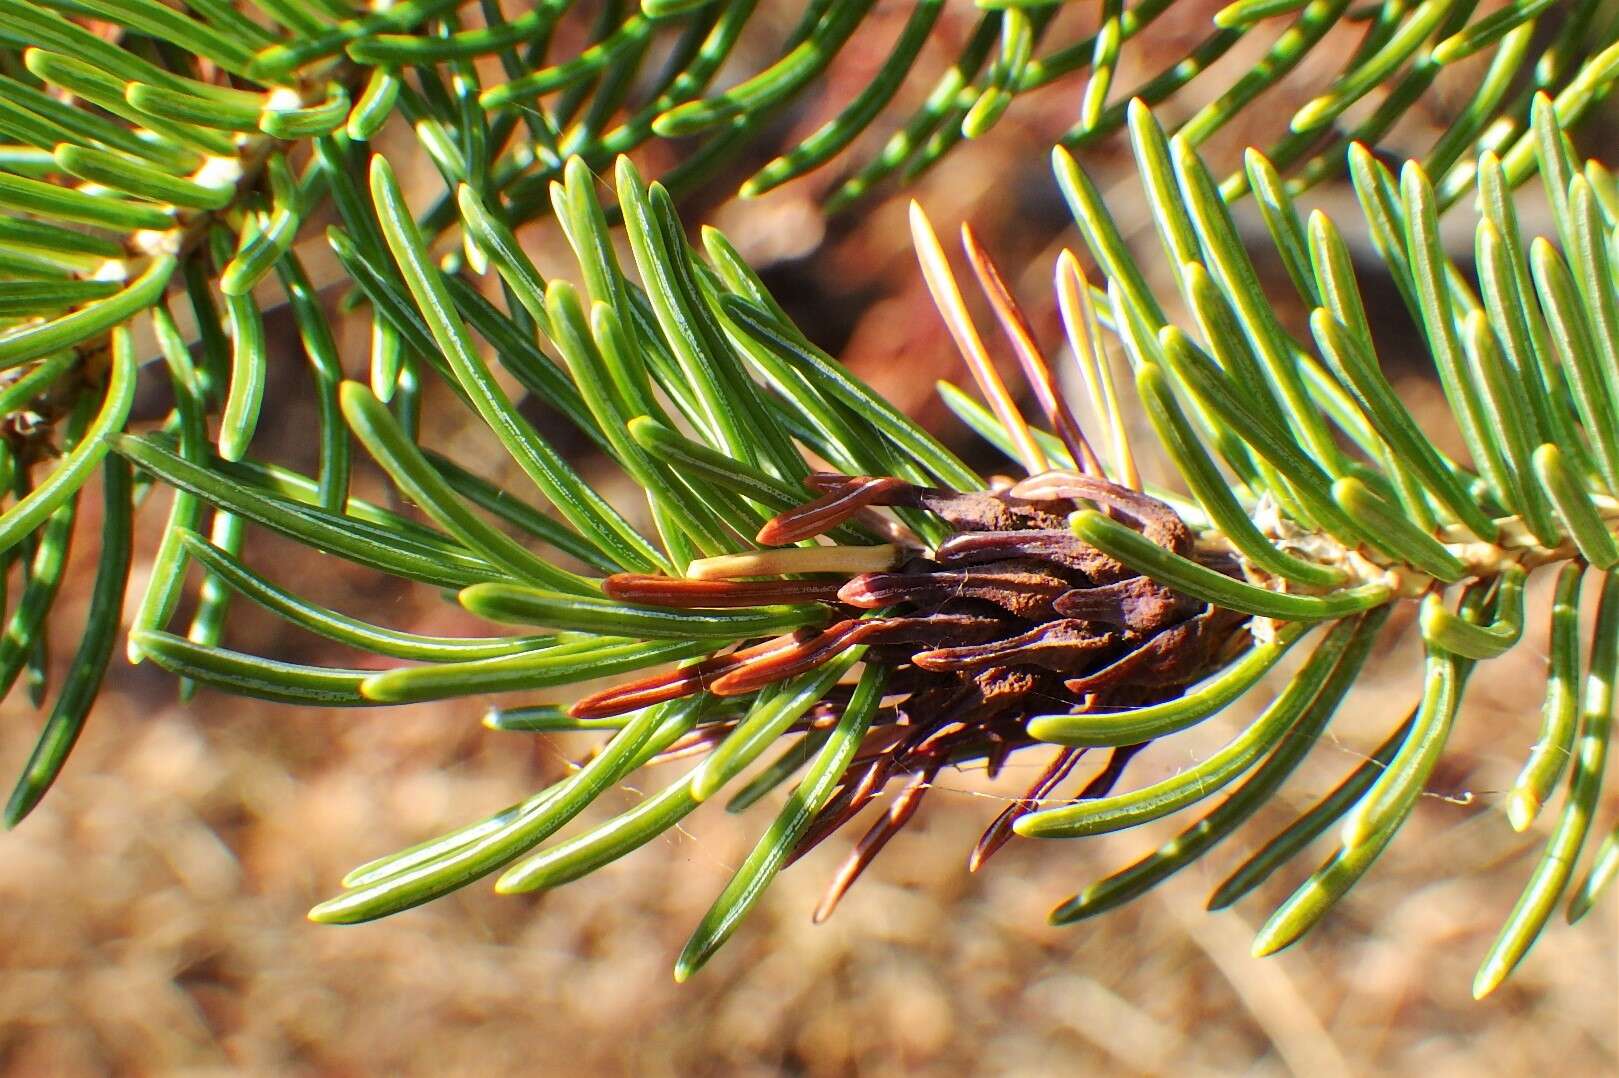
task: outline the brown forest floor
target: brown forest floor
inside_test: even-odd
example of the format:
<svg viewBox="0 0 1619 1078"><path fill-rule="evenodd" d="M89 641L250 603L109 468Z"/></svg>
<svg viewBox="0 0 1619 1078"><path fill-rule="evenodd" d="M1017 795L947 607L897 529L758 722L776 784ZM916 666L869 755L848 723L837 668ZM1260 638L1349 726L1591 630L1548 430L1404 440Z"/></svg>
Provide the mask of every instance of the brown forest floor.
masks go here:
<svg viewBox="0 0 1619 1078"><path fill-rule="evenodd" d="M181 707L166 675L117 663L106 695L59 786L18 832L0 837L0 1070L24 1075L238 1071L259 1073L902 1074L1238 1073L1484 1075L1614 1073L1619 1059L1619 908L1612 897L1577 928L1555 922L1507 987L1483 1004L1469 999L1472 972L1536 857L1545 826L1526 838L1510 832L1499 803L1534 735L1545 645L1538 632L1477 677L1448 757L1411 825L1337 913L1301 946L1264 962L1248 957L1250 934L1320 852L1229 913L1204 914L1205 894L1261 838L1338 781L1414 699L1412 634L1393 625L1387 653L1276 807L1210 859L1130 908L1072 929L1048 928L1044 914L1078 887L1146 852L1168 829L1073 843L1015 841L975 878L964 858L983 826L1044 761L1030 753L994 785L975 774L943 776L926 809L820 928L808 916L847 838L836 839L783 876L728 947L686 987L671 983L672 958L772 809L737 818L715 811L594 877L542 897L498 898L484 885L379 924L344 929L309 925L302 916L352 865L487 814L530 793L587 745L482 730L479 701L366 713L307 712L207 693ZM930 391L934 377L964 379L914 270L899 196L862 207L857 224L821 219L810 180L753 205L711 199L687 211L728 230L811 333L904 407L962 441ZM943 231L968 217L1012 274L1046 340L1056 340L1047 282L1055 250L1078 240L1064 222L1040 147L1068 122L1072 95L1018 106L991 140L967 148L916 190ZM427 589L401 588L274 542L253 545L255 563L343 608L424 632L471 628ZM300 371L266 425L261 451L296 461L310 440ZM1129 772L1137 784L1178 769L1230 734L1238 715L1144 755ZM241 607L230 633L235 645L310 662L320 652ZM38 720L16 693L0 707L0 772L21 765ZM90 553L81 549L56 623L59 666L87 596ZM1418 372L1394 370L1407 399L1435 408L1440 395ZM470 461L478 448L444 420L441 432ZM797 120L802 135L832 106L813 105ZM1124 164L1102 154L1097 167L1122 183ZM606 799L621 809L645 791L626 787ZM840 67L835 78L858 85L859 62ZM1610 794L1598 828L1610 827L1619 801ZM148 541L162 510L142 514Z"/></svg>

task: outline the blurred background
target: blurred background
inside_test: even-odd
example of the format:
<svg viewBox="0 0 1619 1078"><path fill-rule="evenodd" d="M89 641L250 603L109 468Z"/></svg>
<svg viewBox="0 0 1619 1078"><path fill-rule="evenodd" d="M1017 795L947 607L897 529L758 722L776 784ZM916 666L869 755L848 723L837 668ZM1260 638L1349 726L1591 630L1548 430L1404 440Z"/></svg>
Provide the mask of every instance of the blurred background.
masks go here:
<svg viewBox="0 0 1619 1078"><path fill-rule="evenodd" d="M808 917L852 834L836 837L784 874L728 946L685 987L669 977L677 950L776 807L696 813L683 830L557 893L497 898L485 884L378 924L334 929L303 920L350 867L500 809L552 780L590 749L588 739L487 732L477 700L367 712L304 711L203 692L183 707L167 674L118 663L77 753L44 805L0 844L0 1069L21 1075L123 1072L728 1074L1419 1073L1426 1075L1611 1074L1619 1064L1619 911L1613 896L1574 929L1557 917L1510 982L1483 1004L1470 1000L1471 975L1534 863L1549 820L1522 837L1508 828L1500 802L1536 733L1545 644L1540 631L1477 676L1448 754L1409 827L1334 915L1299 946L1262 962L1247 955L1253 930L1325 852L1316 848L1230 912L1204 913L1207 892L1256 845L1333 786L1404 716L1417 694L1414 630L1397 615L1375 668L1273 807L1203 863L1126 909L1064 930L1046 926L1049 908L1186 824L1074 842L1016 840L975 876L964 866L978 833L1047 763L1026 752L994 783L975 772L942 775L925 809L820 927ZM1050 282L1056 252L1079 241L1048 173L1048 147L1076 116L1080 81L1022 98L987 139L966 145L904 192L886 189L837 219L817 207L846 162L748 203L729 196L743 176L824 122L871 76L910 7L883 1L879 18L796 111L682 207L686 221L724 229L810 336L988 472L1010 467L967 436L933 396L935 378L967 381L917 274L903 211L917 197L946 238L966 219L993 252L1054 356L1061 340ZM483 630L439 596L256 534L246 560L326 603L400 628L433 633ZM1390 376L1440 440L1455 439L1393 291L1369 259L1360 268ZM270 338L288 351L254 453L298 466L310 464L313 408L290 322L270 320ZM1330 80L1334 68L1307 62L1208 148L1222 174ZM1134 85L1200 40L1220 2L1187 2L1126 49L1117 87ZM1126 151L1116 139L1083 155L1149 269L1164 271ZM263 654L343 666L354 658L287 632L246 604L235 607L226 643ZM1244 722L1240 710L1139 756L1125 780L1139 786L1187 766ZM1462 66L1379 147L1395 157L1427 147L1478 71ZM500 479L496 454L447 397L428 399L423 437ZM1259 31L1164 109L1166 124L1193 111L1259 57L1274 35ZM0 771L15 771L31 747L39 719L16 692L0 706ZM774 56L794 5L780 2L744 43L737 68L755 71ZM55 625L64 632L87 601L95 551L79 548ZM542 220L523 234L544 273L572 270L553 228ZM1329 184L1305 197L1365 244L1348 191ZM143 511L133 596L163 514L156 503ZM438 182L409 152L409 132L390 132L396 168ZM639 160L655 176L679 160L680 144L649 147ZM630 494L608 466L580 456L582 470L609 493ZM946 50L938 48L907 85L908 101L924 93ZM598 812L622 811L643 793L627 786L606 797ZM1278 298L1292 295L1278 267L1258 256ZM1605 117L1579 148L1601 157ZM356 492L386 497L374 473L363 473ZM1619 808L1611 780L1598 836ZM1096 5L1073 5L1073 26L1082 29ZM319 229L300 248L320 258ZM362 369L364 340L345 341Z"/></svg>

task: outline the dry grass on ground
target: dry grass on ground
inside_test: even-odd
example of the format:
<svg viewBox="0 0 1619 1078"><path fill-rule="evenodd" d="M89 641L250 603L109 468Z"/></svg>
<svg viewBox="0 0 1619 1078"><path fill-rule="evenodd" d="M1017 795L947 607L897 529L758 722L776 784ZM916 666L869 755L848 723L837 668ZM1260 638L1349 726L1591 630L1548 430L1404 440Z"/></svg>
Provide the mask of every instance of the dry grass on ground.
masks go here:
<svg viewBox="0 0 1619 1078"><path fill-rule="evenodd" d="M1612 900L1578 928L1554 925L1507 988L1482 1005L1467 997L1472 970L1530 865L1530 843L1509 833L1496 798L1527 738L1528 670L1481 684L1445 774L1390 854L1327 925L1300 947L1262 963L1246 955L1251 930L1282 892L1275 887L1231 913L1205 915L1201 901L1243 842L1133 907L1074 929L1047 928L1044 912L1076 887L1145 850L1142 834L1081 843L1013 843L977 878L965 874L964 853L999 803L978 776L946 775L919 820L821 928L807 920L840 843L789 871L715 963L683 988L668 977L673 956L761 822L706 811L675 835L590 879L536 899L495 897L485 886L375 925L330 929L301 918L351 865L512 802L560 766L556 745L478 730L470 705L362 715L300 713L206 694L182 709L148 676L120 678L58 791L2 848L0 881L0 1062L15 1075L239 1069L255 1073L810 1073L1069 1074L1104 1068L1120 1073L1603 1074L1615 1061L1619 939ZM1326 789L1410 697L1396 670L1346 714L1342 734L1287 793L1291 807ZM8 705L0 761L20 759L32 723ZM1183 746L1145 761L1138 779L1184 764ZM625 788L608 800L625 807L640 793Z"/></svg>

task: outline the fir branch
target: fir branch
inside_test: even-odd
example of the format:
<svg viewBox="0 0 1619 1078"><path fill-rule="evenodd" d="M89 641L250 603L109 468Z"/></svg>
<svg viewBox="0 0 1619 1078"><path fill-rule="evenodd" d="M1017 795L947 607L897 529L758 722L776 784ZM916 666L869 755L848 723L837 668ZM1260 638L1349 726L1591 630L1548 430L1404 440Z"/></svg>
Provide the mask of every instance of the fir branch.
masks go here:
<svg viewBox="0 0 1619 1078"><path fill-rule="evenodd" d="M896 782L901 791L849 855L816 915L822 918L919 806L940 770L1057 744L1047 772L984 832L973 868L1012 837L1125 829L1233 790L1178 839L1057 908L1063 922L1119 905L1196 860L1269 799L1331 723L1393 605L1418 601L1427 672L1422 703L1377 756L1215 893L1226 905L1337 821L1340 848L1262 928L1256 951L1286 947L1319 921L1394 839L1440 757L1473 668L1518 644L1528 575L1560 566L1543 730L1508 803L1513 827L1527 826L1576 756L1548 852L1479 973L1479 995L1509 974L1567 892L1603 786L1614 658L1619 466L1615 184L1600 162L1578 163L1565 132L1609 91L1619 64L1613 17L1598 2L1374 6L1331 83L1234 176L1214 177L1197 149L1356 18L1344 0L1229 4L1200 43L1121 95L1114 88L1128 50L1151 39L1168 0L1102 4L1083 38L1056 3L983 5L947 70L884 145L826 196L842 208L891 176L915 177L964 139L986 138L1024 94L1088 71L1056 174L1103 279L1093 286L1072 254L1057 263L1057 298L1100 425L1088 437L1005 280L967 230L966 251L1052 430L1017 413L920 207L912 215L924 273L989 408L952 389L949 404L1029 473L1012 487L989 487L943 445L814 347L717 231L693 249L674 204L723 160L763 140L877 17L869 0L811 3L767 67L710 89L755 19L754 0L603 6L579 51L551 55L588 6L544 0L508 17L497 4L414 0L365 11L347 4L0 0L0 367L4 367L0 559L24 580L0 644L0 673L42 695L40 650L85 485L100 470L106 509L91 622L6 816L14 826L57 776L108 665L129 564L129 519L149 482L177 489L128 648L196 684L282 701L346 707L568 685L615 672L641 675L556 713L507 712L500 729L605 729L603 749L557 785L479 823L356 870L312 917L349 923L405 909L499 870L498 891L558 886L632 851L734 783L734 805L788 786L787 802L680 956L681 979L708 960L784 865L841 829ZM455 640L404 633L313 604L239 558L250 524L414 583L451 588L474 615L543 631ZM1324 215L1300 219L1294 196L1343 169L1434 366L1470 461L1442 454L1384 378L1343 239ZM888 55L844 110L742 184L752 198L833 162L876 125L959 14L918 0ZM265 303L289 306L317 392L320 463L310 476L253 457L269 371ZM1201 723L1241 696L1316 624L1310 656L1263 715L1221 750L1172 780L1132 790L1128 765L1144 743ZM1076 153L1125 127L1178 297L1156 297ZM545 505L517 502L418 441L422 391L436 378L490 431ZM378 671L292 664L223 647L230 597L240 594L306 631L409 664ZM1490 53L1477 89L1425 155L1393 174L1369 150L1449 65ZM329 237L371 333L366 386L355 381L298 253L308 222L330 215ZM528 393L545 400L645 493L645 510L609 503L520 411L479 341ZM1124 347L1143 406L1191 497L1143 488L1105 356L1104 328ZM1249 192L1311 323L1308 341L1279 322L1229 213ZM1255 31L1269 35L1268 53L1170 132L1151 113ZM601 792L653 763L691 756L703 762L636 809L557 840ZM443 182L414 213L388 161L365 150L397 114ZM581 284L541 280L514 229L552 212L577 258ZM174 394L157 431L127 430L148 325ZM1477 191L1477 282L1439 244L1439 213ZM1511 192L1538 171L1553 209L1558 242L1520 235ZM424 520L349 495L356 442ZM678 167L649 184L623 154L657 138L697 138ZM1604 575L1583 697L1575 605L1585 565ZM1611 836L1568 907L1577 918L1615 873ZM205 574L186 635L170 631L193 562ZM1075 790L1064 786L1089 748L1107 757ZM592 177L612 168L618 201L602 205ZM623 220L632 264L620 264L608 221ZM493 270L507 297L497 306L476 285ZM194 343L169 309L184 294Z"/></svg>

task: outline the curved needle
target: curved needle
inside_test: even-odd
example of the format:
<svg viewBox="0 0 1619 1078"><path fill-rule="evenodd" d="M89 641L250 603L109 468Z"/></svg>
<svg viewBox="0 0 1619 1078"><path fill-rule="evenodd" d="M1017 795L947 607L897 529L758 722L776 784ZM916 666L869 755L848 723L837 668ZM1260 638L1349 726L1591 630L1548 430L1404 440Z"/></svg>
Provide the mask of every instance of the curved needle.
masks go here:
<svg viewBox="0 0 1619 1078"><path fill-rule="evenodd" d="M1040 350L1027 319L1006 284L1000 272L968 224L963 223L961 230L962 242L976 277L1019 361L1025 376L1054 430L1086 474L1105 478L1105 473L1100 460L1062 397L1050 365Z"/></svg>
<svg viewBox="0 0 1619 1078"><path fill-rule="evenodd" d="M1039 474L1049 469L1048 461L995 369L968 311L933 227L920 205L913 200L910 205L910 226L920 265L931 295L971 373L994 413L1011 436L1021 462L1030 475Z"/></svg>

